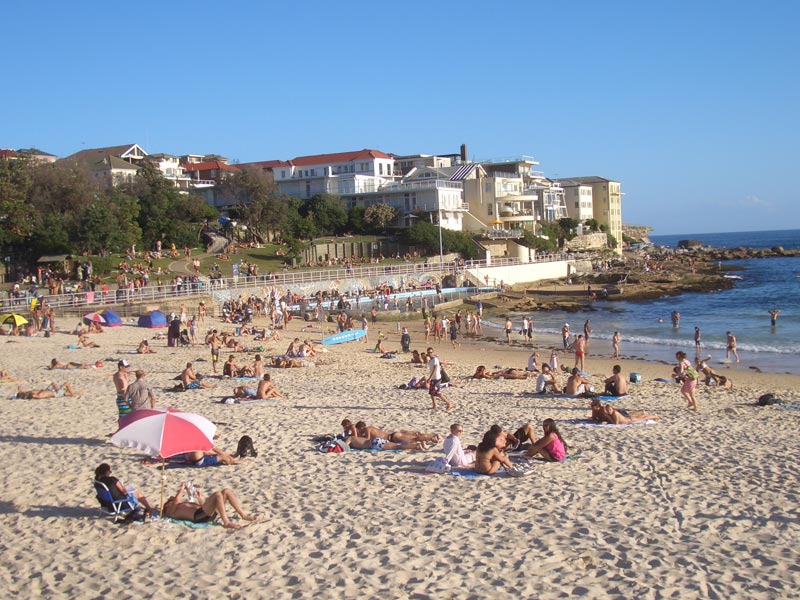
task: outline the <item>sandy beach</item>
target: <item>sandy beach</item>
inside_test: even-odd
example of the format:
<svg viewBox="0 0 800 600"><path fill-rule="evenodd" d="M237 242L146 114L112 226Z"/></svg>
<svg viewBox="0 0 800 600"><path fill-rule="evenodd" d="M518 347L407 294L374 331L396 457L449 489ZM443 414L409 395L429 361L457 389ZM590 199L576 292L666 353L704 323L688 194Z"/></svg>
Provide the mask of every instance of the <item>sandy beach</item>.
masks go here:
<svg viewBox="0 0 800 600"><path fill-rule="evenodd" d="M17 401L15 383L0 383L0 499L0 590L25 597L478 598L790 598L800 589L797 437L800 410L753 406L759 395L771 391L788 402L800 403L800 377L730 369L734 389L698 388L699 413L688 412L676 384L654 382L670 375L671 365L631 360L611 361L608 342L588 350L587 367L597 387L616 362L643 378L618 405L661 415L659 423L626 427L585 427L568 421L588 417L588 400L533 395L534 380L475 381L468 379L477 365L525 367L531 347L465 339L462 348L433 344L455 382L445 393L454 405L452 413L431 410L427 392L399 390L398 386L426 369L410 364L407 355L385 360L370 351L378 331L370 330L371 344L352 343L331 347L324 366L270 371L278 389L289 396L273 405L223 405L235 383L220 380L216 389L178 393L166 391L188 360L203 374L212 372L208 348L166 348L166 340L150 340L157 355L127 355L144 338L151 339L156 332L125 325L91 337L101 348L69 351L74 336L2 338L2 366L28 389L70 381L81 397ZM116 525L100 514L91 484L96 465L108 461L118 476L140 488L152 503L159 503L161 471L140 465L143 454L109 444L117 423L112 376L121 357L146 371L160 405L200 413L218 424L218 445L232 453L241 434L251 435L259 455L233 467L167 469L166 486L171 494L188 478L205 493L230 486L259 521L235 532L218 527L194 529L173 524ZM562 463L537 463L531 476L467 478L423 473L425 465L441 454L441 444L427 452L321 454L313 449L311 436L338 431L343 417L389 428L447 433L451 422L462 423L464 444L476 443L494 422L509 430L550 417L557 420L566 442L583 457ZM263 355L282 354L293 335L320 340L320 328L301 334L295 320L280 342L269 343ZM51 372L44 368L54 356L63 361L104 362L103 368ZM414 349L424 349L421 321L410 323ZM387 348L400 348L394 322L377 328L388 333ZM553 340L536 341L541 360L548 358ZM573 357L561 355L562 362L572 367Z"/></svg>

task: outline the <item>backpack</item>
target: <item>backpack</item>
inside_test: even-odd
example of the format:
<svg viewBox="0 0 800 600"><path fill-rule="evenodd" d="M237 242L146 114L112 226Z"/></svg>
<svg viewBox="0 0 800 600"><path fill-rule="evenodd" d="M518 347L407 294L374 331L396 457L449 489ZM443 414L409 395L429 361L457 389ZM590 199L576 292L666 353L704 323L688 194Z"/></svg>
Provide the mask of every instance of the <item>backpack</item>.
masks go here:
<svg viewBox="0 0 800 600"><path fill-rule="evenodd" d="M342 440L334 438L330 440L323 442L316 446L316 448L319 452L326 453L340 453L345 452L350 450L349 446Z"/></svg>
<svg viewBox="0 0 800 600"><path fill-rule="evenodd" d="M684 372L684 373L687 378L691 380L695 380L698 378L698 374L696 370L692 367L691 366L687 366Z"/></svg>

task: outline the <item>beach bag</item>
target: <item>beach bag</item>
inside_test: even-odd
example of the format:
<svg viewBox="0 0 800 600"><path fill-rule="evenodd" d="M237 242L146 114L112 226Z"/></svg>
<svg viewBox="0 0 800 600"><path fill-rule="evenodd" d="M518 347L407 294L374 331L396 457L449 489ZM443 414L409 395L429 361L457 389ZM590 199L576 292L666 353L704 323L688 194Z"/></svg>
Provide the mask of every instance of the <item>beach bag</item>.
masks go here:
<svg viewBox="0 0 800 600"><path fill-rule="evenodd" d="M782 400L778 398L772 393L768 393L759 397L757 401L757 406L768 406L772 405L781 404Z"/></svg>
<svg viewBox="0 0 800 600"><path fill-rule="evenodd" d="M698 373L693 367L689 366L686 368L684 373L685 377L691 380L696 380L698 377Z"/></svg>
<svg viewBox="0 0 800 600"><path fill-rule="evenodd" d="M446 461L445 457L439 457L427 464L425 472L431 473L444 474L450 472L451 468L450 464Z"/></svg>

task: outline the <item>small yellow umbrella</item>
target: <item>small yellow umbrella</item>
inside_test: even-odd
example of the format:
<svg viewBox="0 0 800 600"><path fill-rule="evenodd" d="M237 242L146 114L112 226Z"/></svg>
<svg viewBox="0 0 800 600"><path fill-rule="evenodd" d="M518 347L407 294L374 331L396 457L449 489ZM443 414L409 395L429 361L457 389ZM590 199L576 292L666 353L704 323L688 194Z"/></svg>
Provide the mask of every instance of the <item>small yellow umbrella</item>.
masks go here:
<svg viewBox="0 0 800 600"><path fill-rule="evenodd" d="M13 325L17 327L28 323L27 319L21 315L14 313L7 313L0 315L0 324L5 324L8 322L13 322Z"/></svg>

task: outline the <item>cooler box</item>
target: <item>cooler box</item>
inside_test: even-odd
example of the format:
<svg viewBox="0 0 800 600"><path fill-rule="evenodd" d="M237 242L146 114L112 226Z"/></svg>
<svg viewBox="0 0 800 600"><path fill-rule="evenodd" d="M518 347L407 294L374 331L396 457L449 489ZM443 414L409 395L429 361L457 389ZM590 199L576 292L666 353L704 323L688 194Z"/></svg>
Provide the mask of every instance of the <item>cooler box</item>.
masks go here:
<svg viewBox="0 0 800 600"><path fill-rule="evenodd" d="M631 373L630 376L630 382L638 384L642 382L641 374L637 373Z"/></svg>

